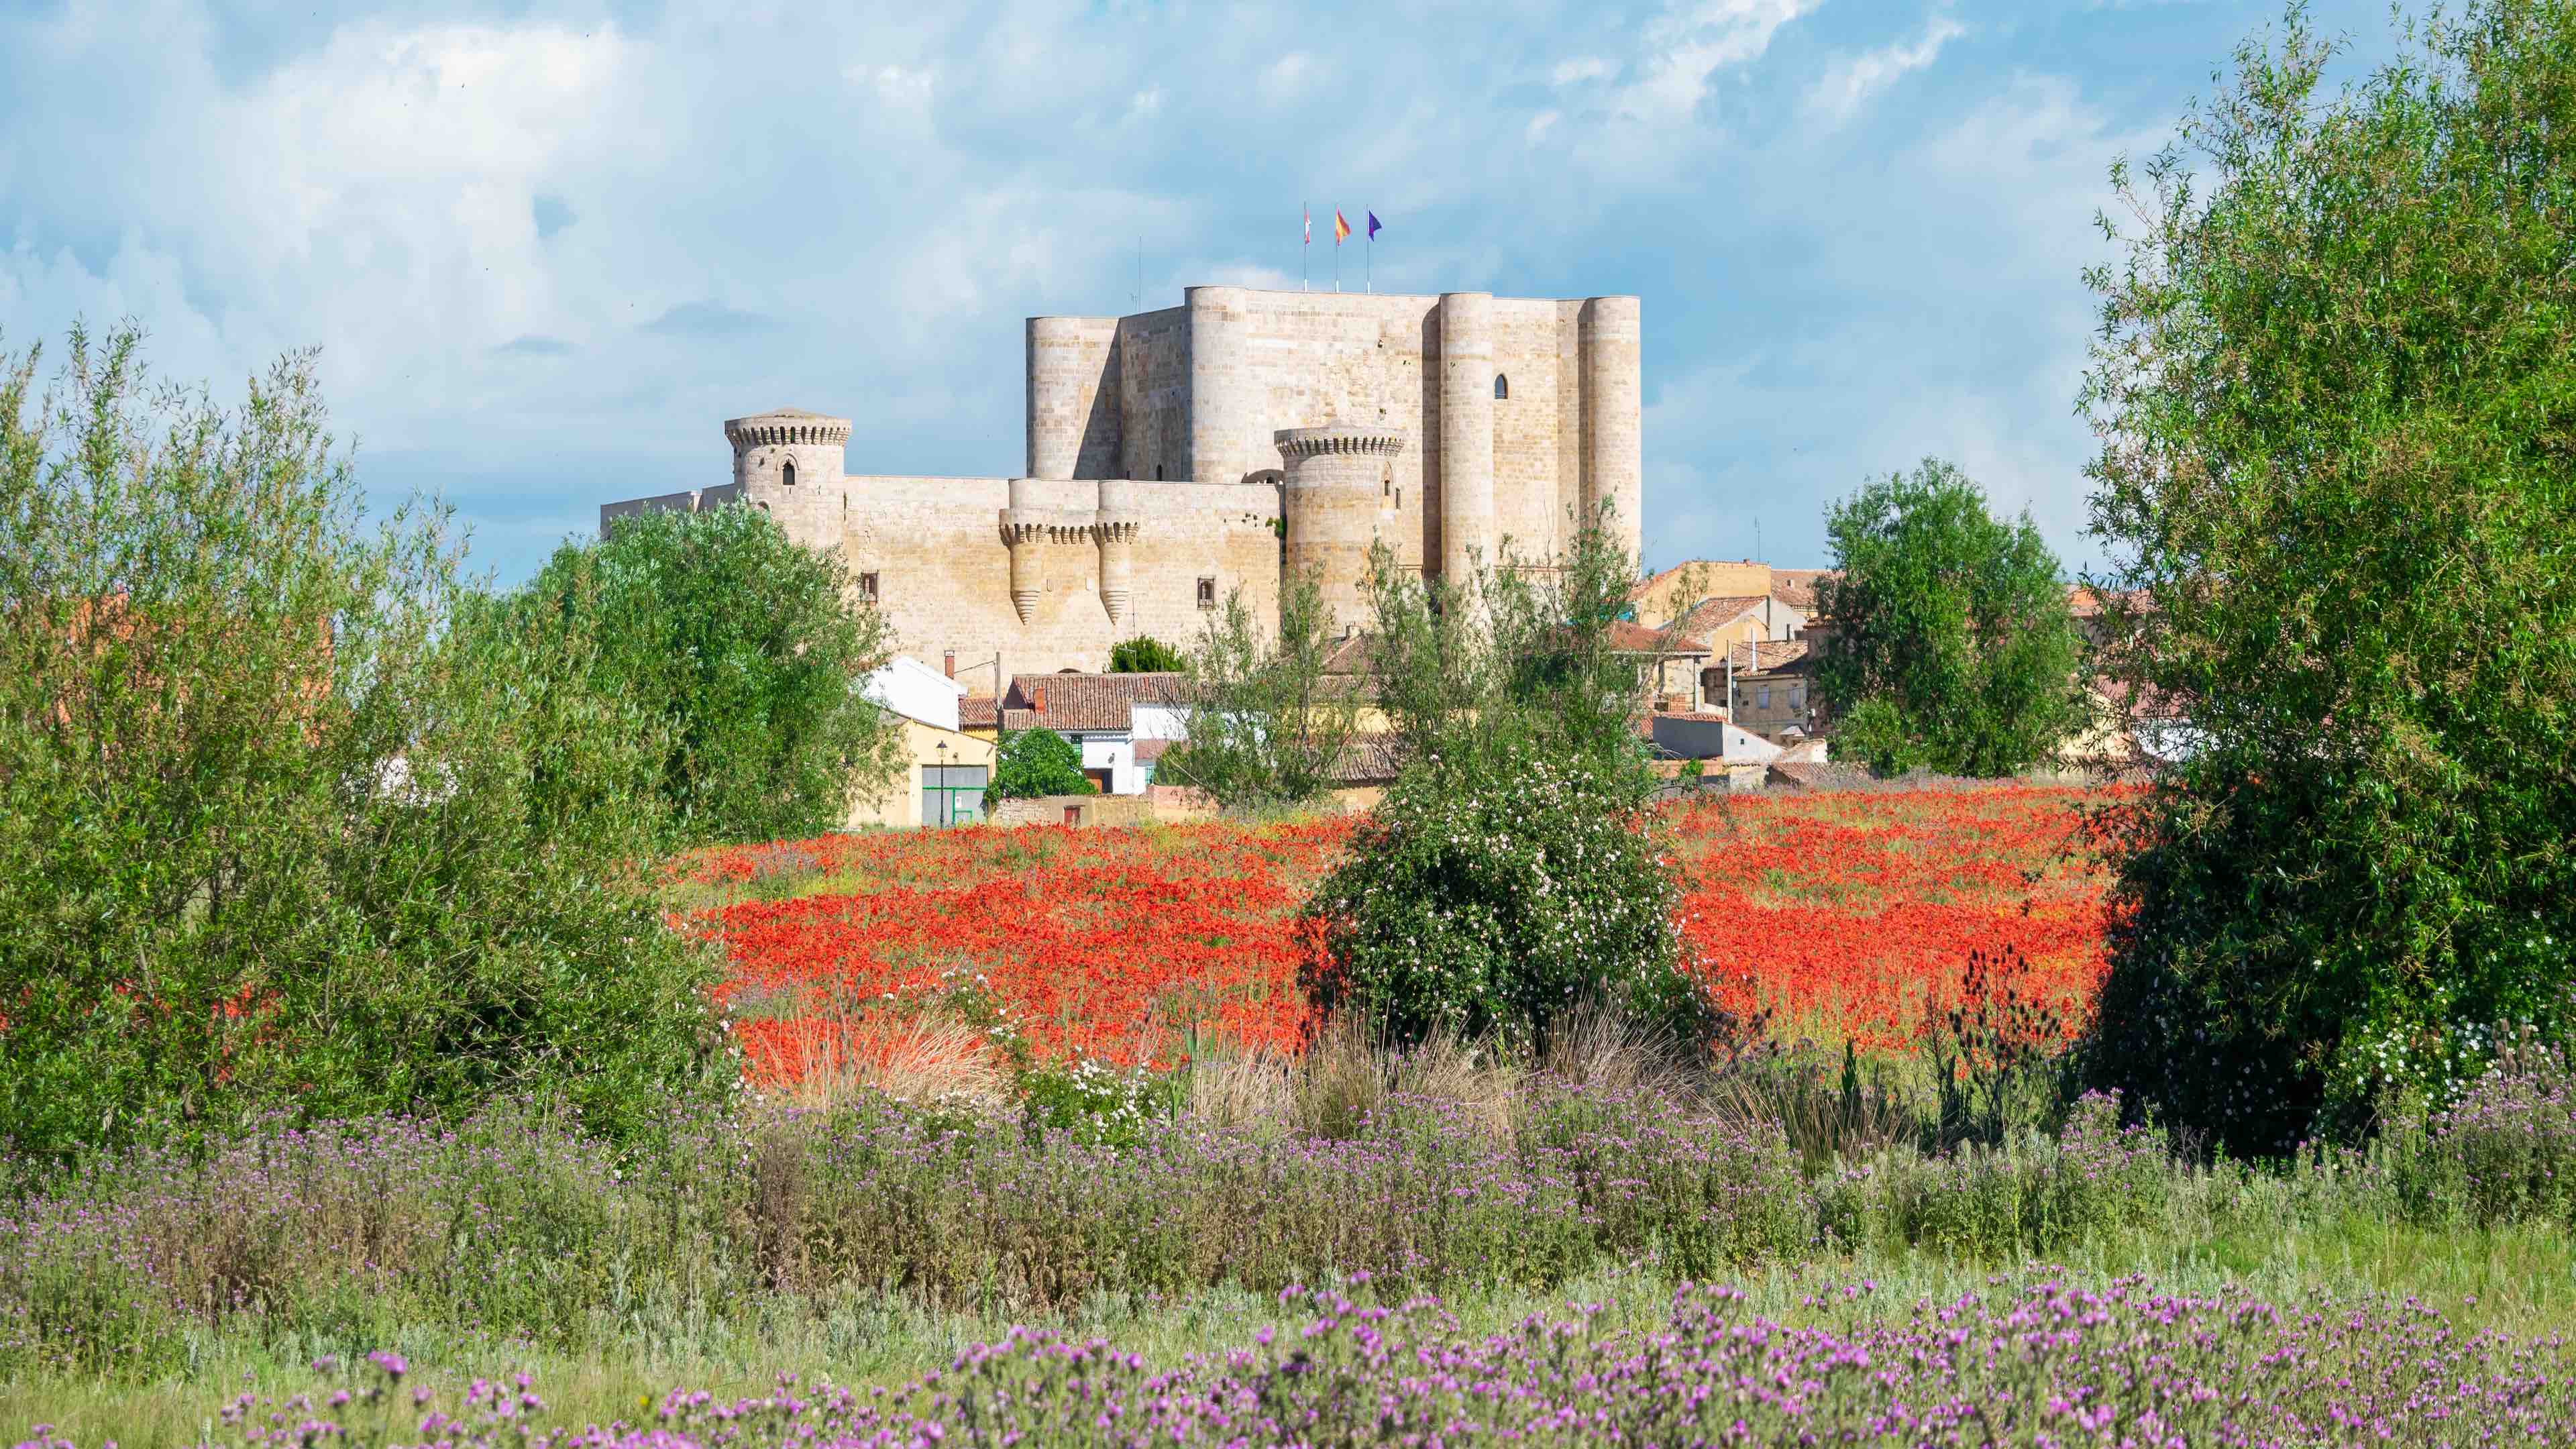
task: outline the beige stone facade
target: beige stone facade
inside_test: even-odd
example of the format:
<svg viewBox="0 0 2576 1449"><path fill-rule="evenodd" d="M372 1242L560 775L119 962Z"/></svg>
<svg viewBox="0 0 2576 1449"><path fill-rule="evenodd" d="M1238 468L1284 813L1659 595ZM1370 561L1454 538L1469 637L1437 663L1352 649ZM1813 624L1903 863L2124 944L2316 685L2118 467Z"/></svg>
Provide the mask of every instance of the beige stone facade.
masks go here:
<svg viewBox="0 0 2576 1449"><path fill-rule="evenodd" d="M724 485L603 506L602 527L633 511L739 502L766 509L800 542L837 550L894 627L899 648L993 691L1016 673L1104 669L1112 643L1141 633L1186 646L1229 593L1239 589L1260 618L1275 619L1282 566L1317 565L1342 621L1359 626L1360 572L1371 541L1385 541L1405 566L1453 575L1509 547L1524 558L1553 557L1577 520L1602 507L1631 555L1641 551L1640 306L1634 297L1563 299L1304 293L1202 285L1180 307L1116 318L1042 317L1027 321L1025 477L879 477L845 473L849 420L785 409L726 422L734 469Z"/></svg>

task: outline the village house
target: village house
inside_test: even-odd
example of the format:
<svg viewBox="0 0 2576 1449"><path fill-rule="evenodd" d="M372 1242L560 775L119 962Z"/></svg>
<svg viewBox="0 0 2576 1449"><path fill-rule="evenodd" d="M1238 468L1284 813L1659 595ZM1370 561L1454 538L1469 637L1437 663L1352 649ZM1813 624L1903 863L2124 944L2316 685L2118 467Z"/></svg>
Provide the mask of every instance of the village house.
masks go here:
<svg viewBox="0 0 2576 1449"><path fill-rule="evenodd" d="M1183 696L1186 676L1175 673L1094 674L1069 672L1014 676L998 710L1001 734L1036 728L1049 729L1073 742L1081 752L1081 769L1100 795L1140 796L1148 789L1164 746L1185 733L1187 706ZM1138 759L1138 744L1154 744L1144 760Z"/></svg>
<svg viewBox="0 0 2576 1449"><path fill-rule="evenodd" d="M1727 701L1728 714L1740 726L1775 742L1806 738L1821 733L1826 721L1824 707L1813 686L1816 655L1813 640L1805 639L1744 643L1731 646L1722 664L1707 671L1711 691Z"/></svg>
<svg viewBox="0 0 2576 1449"><path fill-rule="evenodd" d="M967 690L951 676L907 656L898 656L871 673L862 683L862 693L900 720L904 771L884 789L855 801L846 824L852 829L871 825L901 827L965 823L985 817L985 794L997 756L994 738L963 729L962 705Z"/></svg>

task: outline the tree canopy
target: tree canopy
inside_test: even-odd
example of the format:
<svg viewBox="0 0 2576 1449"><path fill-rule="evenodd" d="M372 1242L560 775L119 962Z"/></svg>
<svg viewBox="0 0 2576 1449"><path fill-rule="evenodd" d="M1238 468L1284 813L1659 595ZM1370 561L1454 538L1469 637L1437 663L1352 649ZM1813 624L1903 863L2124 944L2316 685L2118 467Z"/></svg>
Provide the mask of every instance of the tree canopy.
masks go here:
<svg viewBox="0 0 2576 1449"><path fill-rule="evenodd" d="M1074 742L1052 730L1041 727L1012 731L1003 735L998 748L998 760L987 795L994 799L1033 798L1055 795L1097 793L1093 782L1083 774L1080 749Z"/></svg>
<svg viewBox="0 0 2576 1449"><path fill-rule="evenodd" d="M1140 635L1116 642L1109 653L1108 671L1112 673L1156 673L1179 672L1186 668L1186 656L1179 650L1151 636Z"/></svg>
<svg viewBox="0 0 2576 1449"><path fill-rule="evenodd" d="M2488 1025L2564 1013L2576 916L2576 287L2576 5L2566 0L2480 0L2408 28L2401 58L2330 95L2321 83L2333 50L2294 6L2276 43L2247 42L2219 92L2189 112L2172 146L2113 177L2133 220L2101 223L2121 256L2091 273L2103 318L2082 400L2100 436L2093 524L2113 553L2114 604L2104 666L2143 707L2182 712L2197 748L2119 820L2125 934L2101 1014L2096 1075L2239 1150L2280 1151L2323 1124L2356 1127L2387 1090L2443 1092L2478 1061Z"/></svg>
<svg viewBox="0 0 2576 1449"><path fill-rule="evenodd" d="M893 717L861 695L861 681L890 657L888 630L877 610L857 602L845 567L837 555L800 546L764 513L744 506L698 512L656 511L619 519L604 540L566 543L511 603L522 615L590 640L598 689L642 708L668 725L660 782L683 842L793 838L840 827L854 798L889 782L900 767L901 732Z"/></svg>
<svg viewBox="0 0 2576 1449"><path fill-rule="evenodd" d="M2076 674L2081 650L2059 564L2027 515L2009 522L1994 517L1982 490L1954 465L1928 457L1916 470L1872 481L1828 513L1828 533L1839 574L1820 585L1820 604L1832 627L1832 644L1817 663L1818 688L1830 708L1857 722L1873 764L1881 769L1921 763L1946 773L1994 777L2014 773L2050 757L2085 720L2085 694Z"/></svg>
<svg viewBox="0 0 2576 1449"><path fill-rule="evenodd" d="M38 393L34 352L0 359L0 920L0 1153L78 1154L149 1138L220 1132L263 1114L464 1113L500 1094L573 1106L593 1128L634 1129L662 1119L673 1099L730 1074L705 994L716 973L706 950L665 929L650 870L665 836L656 783L664 722L624 697L594 689L589 642L480 608L441 509L419 501L370 523L352 464L334 452L309 354L288 357L228 409L199 392L147 385L140 334L124 327L99 338L74 330L57 385Z"/></svg>
<svg viewBox="0 0 2576 1449"><path fill-rule="evenodd" d="M1238 590L1231 592L1189 658L1188 711L1184 742L1165 756L1157 776L1205 790L1225 808L1238 810L1304 804L1324 797L1340 778L1339 768L1356 731L1358 671L1334 675L1333 656L1344 640L1315 576L1283 578L1278 631L1272 636L1260 628Z"/></svg>

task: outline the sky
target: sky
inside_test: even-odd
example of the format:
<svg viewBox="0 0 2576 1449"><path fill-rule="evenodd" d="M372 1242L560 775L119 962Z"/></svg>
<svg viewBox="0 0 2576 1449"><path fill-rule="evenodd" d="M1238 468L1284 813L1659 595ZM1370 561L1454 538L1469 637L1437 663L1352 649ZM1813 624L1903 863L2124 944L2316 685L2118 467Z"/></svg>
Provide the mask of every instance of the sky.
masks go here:
<svg viewBox="0 0 2576 1449"><path fill-rule="evenodd" d="M2090 428L2074 407L2096 316L2081 270L2117 256L2096 227L2114 158L2152 154L2239 42L2280 21L2278 5L2181 0L1487 0L1483 3L695 4L0 3L0 349L59 342L72 321L141 323L156 373L232 397L282 351L317 347L324 389L372 504L434 493L471 529L471 563L505 583L524 577L565 537L594 531L599 503L726 481L722 418L788 405L852 417L852 473L1006 476L1023 466L1023 317L1168 307L1198 282L1297 287L1299 205L1382 218L1373 271L1379 290L1643 298L1647 566L1701 556L1825 564L1824 510L1868 480L1935 454L1965 467L2003 511L2028 510L2071 571L2103 561L2085 529ZM2352 39L2348 70L2392 53L2384 0L2316 0L2315 23ZM1334 268L1328 220L1310 256L1318 280ZM1361 279L1357 241L1340 258L1346 286Z"/></svg>

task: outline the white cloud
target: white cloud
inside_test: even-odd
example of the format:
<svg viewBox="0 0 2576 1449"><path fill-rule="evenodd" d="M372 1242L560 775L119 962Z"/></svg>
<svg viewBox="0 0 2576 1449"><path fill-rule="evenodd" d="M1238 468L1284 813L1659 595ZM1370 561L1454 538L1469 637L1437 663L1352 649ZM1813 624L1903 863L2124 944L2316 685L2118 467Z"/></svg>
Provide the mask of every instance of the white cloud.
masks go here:
<svg viewBox="0 0 2576 1449"><path fill-rule="evenodd" d="M1624 91L1621 112L1650 124L1670 125L1691 119L1717 71L1759 59L1781 27L1818 7L1823 0L1669 0L1663 11L1645 25L1642 77Z"/></svg>
<svg viewBox="0 0 2576 1449"><path fill-rule="evenodd" d="M1803 107L1810 117L1829 127L1847 123L1870 101L1907 73L1930 66L1946 43L1967 33L1965 27L1944 14L1931 19L1921 36L1910 44L1901 44L1837 58L1807 91Z"/></svg>
<svg viewBox="0 0 2576 1449"><path fill-rule="evenodd" d="M866 65L855 64L844 69L843 77L871 92L889 106L911 109L926 107L933 99L937 88L937 78L934 70L893 64Z"/></svg>
<svg viewBox="0 0 2576 1449"><path fill-rule="evenodd" d="M1306 92L1313 68L1312 58L1302 51L1292 51L1279 57L1263 70L1259 84L1264 97L1274 102L1292 100Z"/></svg>
<svg viewBox="0 0 2576 1449"><path fill-rule="evenodd" d="M1998 488L2069 490L2085 447L2068 398L2089 318L2073 275L2093 245L2081 227L2116 135L2074 84L2004 69L1987 95L1887 82L1950 51L1943 19L1864 66L1828 51L1820 0L1526 0L1486 9L1473 28L1248 7L1025 7L1002 26L971 7L752 7L674 0L614 26L535 18L475 25L321 15L254 45L188 0L94 0L31 19L0 5L0 328L12 346L130 313L147 322L159 371L229 389L285 348L315 343L338 416L370 443L362 477L442 482L510 568L600 502L721 477L719 418L786 402L859 418L851 465L878 472L1003 472L1019 466L1022 316L1171 304L1187 282L1297 285L1296 203L1387 218L1374 261L1378 289L1647 294L1651 548L1726 548L1732 521L1758 510L1784 559L1822 496L1929 450L1954 451ZM1901 153L1817 147L1807 117L1857 112L1908 105ZM2054 538L2072 506L2041 501Z"/></svg>

